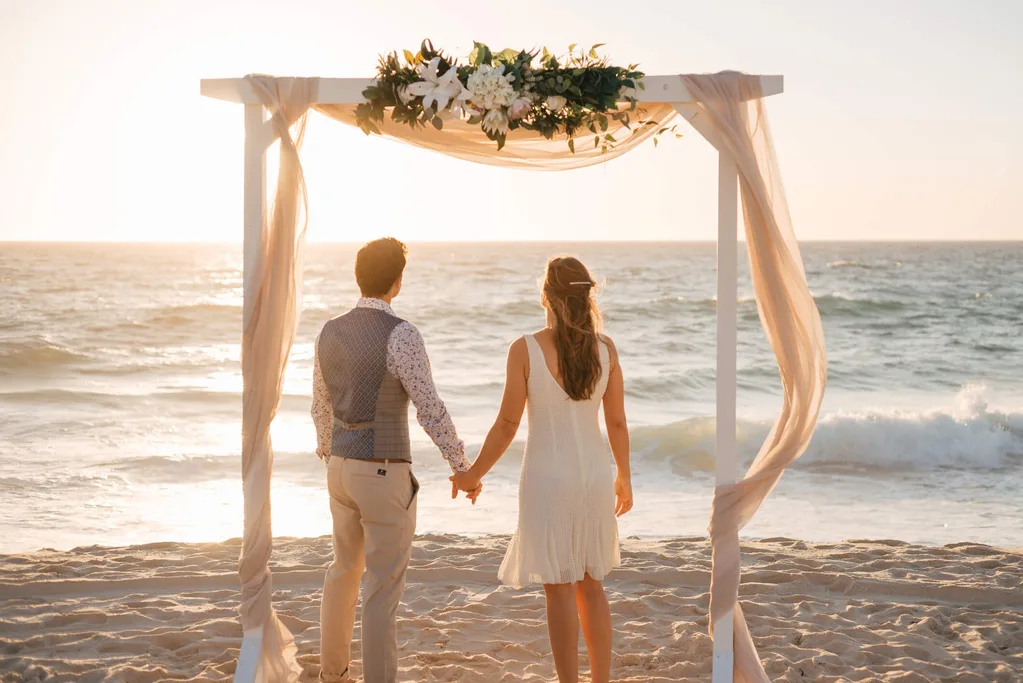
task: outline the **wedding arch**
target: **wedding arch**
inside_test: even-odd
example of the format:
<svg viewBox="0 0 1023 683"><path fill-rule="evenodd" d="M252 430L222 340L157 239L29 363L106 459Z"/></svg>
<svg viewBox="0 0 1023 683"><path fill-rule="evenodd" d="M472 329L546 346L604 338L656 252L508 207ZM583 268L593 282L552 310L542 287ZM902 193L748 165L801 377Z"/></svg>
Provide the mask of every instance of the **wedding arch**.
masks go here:
<svg viewBox="0 0 1023 683"><path fill-rule="evenodd" d="M239 565L243 641L235 676L238 683L292 683L300 674L293 637L272 609L270 487L273 460L269 429L280 400L283 378L299 315L306 194L299 154L308 111L397 140L477 163L536 170L568 170L605 162L670 128L672 120L680 116L718 150L717 337L716 376L716 480L710 525L713 561L710 604L714 683L768 681L737 600L740 571L739 530L749 521L789 465L805 451L815 426L826 382L826 357L819 313L808 288L779 173L763 99L783 92L783 77L733 73L644 76L602 113L588 114L579 139L594 144L568 144L541 130L542 119L567 120L558 110L566 98L538 103L534 128L508 126L513 104L481 128L482 110L440 120L435 113L457 99L455 78L446 85L438 68L418 55L405 55L431 83L381 100L373 79L248 77L201 80L201 95L244 105L244 249L242 470L244 498L244 533ZM751 278L761 323L778 362L783 398L779 416L750 468L739 478L736 451L737 208L741 196ZM280 165L273 203L267 206L266 152L274 142L280 142ZM416 96L414 114L424 113L422 126L380 115L387 104L399 110ZM379 115L367 125L367 108L355 109L369 99ZM626 113L639 106L644 124L636 128ZM444 104L424 102L423 96L449 94ZM573 89L569 77L549 87ZM636 67L615 72L624 83ZM472 60L487 62L491 56L476 53Z"/></svg>

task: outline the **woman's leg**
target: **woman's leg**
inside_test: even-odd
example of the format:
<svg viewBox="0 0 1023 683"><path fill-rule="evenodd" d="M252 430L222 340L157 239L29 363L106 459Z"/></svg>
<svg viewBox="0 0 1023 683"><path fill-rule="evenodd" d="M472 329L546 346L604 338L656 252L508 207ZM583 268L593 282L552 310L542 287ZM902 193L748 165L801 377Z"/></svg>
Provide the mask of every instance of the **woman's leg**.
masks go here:
<svg viewBox="0 0 1023 683"><path fill-rule="evenodd" d="M557 675L560 683L578 683L578 652L579 620L576 602L576 584L544 584L546 598L548 631Z"/></svg>
<svg viewBox="0 0 1023 683"><path fill-rule="evenodd" d="M576 583L576 594L578 609L591 670L592 683L609 683L610 676L612 629L609 605L601 582L593 579L587 574L582 582Z"/></svg>

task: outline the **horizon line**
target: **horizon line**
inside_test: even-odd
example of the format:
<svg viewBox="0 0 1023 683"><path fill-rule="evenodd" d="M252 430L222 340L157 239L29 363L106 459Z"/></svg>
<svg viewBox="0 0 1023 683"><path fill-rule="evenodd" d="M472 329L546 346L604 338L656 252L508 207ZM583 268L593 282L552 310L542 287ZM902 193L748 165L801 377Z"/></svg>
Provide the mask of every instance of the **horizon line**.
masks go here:
<svg viewBox="0 0 1023 683"><path fill-rule="evenodd" d="M676 244L717 244L716 239L676 240L644 239L603 240L540 239L536 240L401 240L409 244L432 245L443 245L490 244L494 245L561 244L633 244L637 245ZM96 240L54 240L11 239L0 241L0 245L108 245L201 246L242 246L243 240L223 241ZM993 239L978 238L962 239L889 239L809 239L797 240L798 244L1008 244L1023 243L1023 238ZM373 240L342 240L336 241L317 240L305 242L306 246L321 245L332 246L361 245ZM747 240L740 238L738 242L744 245ZM389 238L394 235L382 235Z"/></svg>

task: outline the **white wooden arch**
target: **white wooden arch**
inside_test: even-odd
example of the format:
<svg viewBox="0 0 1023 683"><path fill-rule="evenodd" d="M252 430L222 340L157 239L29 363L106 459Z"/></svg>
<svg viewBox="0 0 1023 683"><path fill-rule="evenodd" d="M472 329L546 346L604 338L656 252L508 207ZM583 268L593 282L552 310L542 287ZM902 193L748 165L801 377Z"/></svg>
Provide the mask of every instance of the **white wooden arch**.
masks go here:
<svg viewBox="0 0 1023 683"><path fill-rule="evenodd" d="M644 79L645 89L637 92L639 102L669 103L719 151L718 170L717 303L716 338L716 485L734 483L738 473L736 450L736 399L738 223L738 174L735 160L715 142L713 134L697 115L696 103L677 75L648 76ZM244 176L244 253L243 270L244 298L243 311L250 312L255 291L254 275L266 202L266 151L276 138L261 99L245 78L203 79L199 85L202 96L244 105L245 143ZM712 683L733 683L733 618L730 612L714 623ZM358 104L364 101L362 93L374 79L340 78L318 78L314 104ZM261 628L245 632L234 683L264 683L265 678L257 665L262 637ZM762 74L759 78L761 95L765 97L783 93L783 76Z"/></svg>

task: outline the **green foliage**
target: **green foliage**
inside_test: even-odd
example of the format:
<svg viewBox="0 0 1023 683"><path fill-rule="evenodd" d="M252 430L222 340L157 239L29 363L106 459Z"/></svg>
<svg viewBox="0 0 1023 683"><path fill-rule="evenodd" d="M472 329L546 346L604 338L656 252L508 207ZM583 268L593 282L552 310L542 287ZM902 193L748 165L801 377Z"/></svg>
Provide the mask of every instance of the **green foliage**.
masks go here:
<svg viewBox="0 0 1023 683"><path fill-rule="evenodd" d="M467 64L462 65L435 48L430 40L424 40L418 53L404 50L401 59L396 52L380 57L376 82L362 93L366 100L355 109L357 123L366 134L380 134L379 125L388 114L394 122L416 128L430 123L440 131L444 126L438 111L423 108L423 97L400 97L406 87L422 80L416 68L437 58L439 76L454 68L463 87L467 87L469 77L481 66L504 67L504 74L511 74L516 96L530 101L529 111L523 116L509 122L508 128L530 130L547 139L566 136L570 152L575 153L574 137L586 131L594 136L594 148L612 149L619 140L607 132L612 121L637 134L655 123L641 119L643 114L633 93L643 89L643 74L634 63L625 68L613 65L598 53L599 43L584 51L571 44L567 55L556 57L545 47L538 51L503 50L495 54L486 44L474 42ZM506 142L506 134L491 131L486 134L501 150ZM480 125L486 112L476 112L467 120L470 125ZM626 109L618 109L623 100L631 105ZM657 135L668 131L662 128Z"/></svg>

